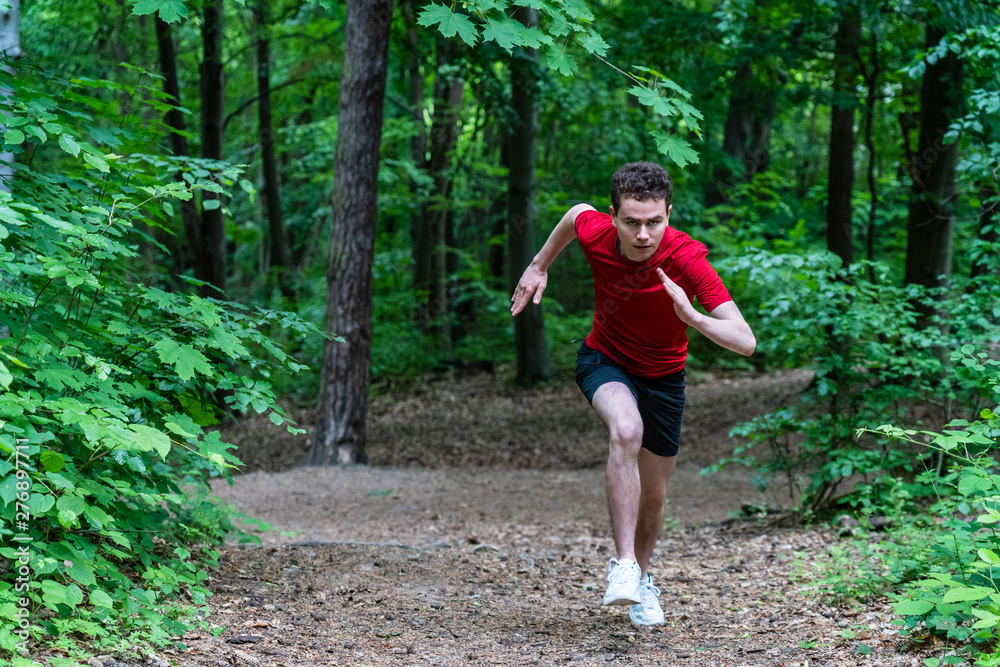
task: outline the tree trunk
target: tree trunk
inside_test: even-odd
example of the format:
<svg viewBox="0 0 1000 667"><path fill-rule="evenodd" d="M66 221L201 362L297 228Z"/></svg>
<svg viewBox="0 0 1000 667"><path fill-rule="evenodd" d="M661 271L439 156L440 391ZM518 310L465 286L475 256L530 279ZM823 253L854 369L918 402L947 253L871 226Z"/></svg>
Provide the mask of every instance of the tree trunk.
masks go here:
<svg viewBox="0 0 1000 667"><path fill-rule="evenodd" d="M945 146L942 141L951 119L960 116L963 97L963 76L962 61L949 50L944 57L926 67L921 86L918 150L912 165L913 183L909 207L905 283L936 287L946 284L951 274L953 236L957 201L956 168L958 157L958 141ZM943 29L929 25L927 29L926 48L936 46L945 33Z"/></svg>
<svg viewBox="0 0 1000 667"><path fill-rule="evenodd" d="M854 133L856 60L860 35L860 16L857 7L845 5L835 41L834 68L835 74L831 112L830 148L828 180L826 237L828 249L840 257L845 268L853 262L852 198L854 178L854 157L855 137Z"/></svg>
<svg viewBox="0 0 1000 667"><path fill-rule="evenodd" d="M441 348L448 348L451 342L450 319L450 301L447 288L447 265L448 241L454 234L448 230L452 223L450 198L453 180L452 160L458 138L459 120L464 94L465 81L461 76L451 79L442 74L442 70L456 61L457 57L453 43L443 38L438 38L438 74L435 81L435 99L430 141L430 155L427 167L434 184L429 204L424 207L422 218L425 226L426 246L420 249L428 253L428 299L421 319L426 328L433 333Z"/></svg>
<svg viewBox="0 0 1000 667"><path fill-rule="evenodd" d="M420 47L420 33L416 30L417 20L416 4L414 0L403 0L402 11L406 25L407 71L407 101L412 113L412 120L417 131L411 139L410 149L412 162L417 169L424 169L426 165L427 140L424 121L425 84L421 66L424 60ZM413 282L415 290L429 290L429 275L430 255L423 206L413 206L410 218L411 251L414 265ZM418 201L419 195L416 184L412 182L410 190L414 201ZM419 311L416 315L419 322L423 319Z"/></svg>
<svg viewBox="0 0 1000 667"><path fill-rule="evenodd" d="M19 0L9 0L10 8L5 12L0 13L0 52L6 52L8 58L14 60L19 59L21 55L19 32L19 22L20 18L19 5ZM13 177L14 153L9 152L0 152L0 190L10 191L9 183ZM8 89L0 89L0 105L4 104L8 96ZM0 123L0 135L5 131L5 127ZM8 73L12 72L12 68L4 67Z"/></svg>
<svg viewBox="0 0 1000 667"><path fill-rule="evenodd" d="M203 50L203 60L200 67L200 85L202 112L202 158L221 161L223 153L224 81L222 43L223 29L223 0L206 0L202 28ZM202 214L201 219L202 237L208 260L208 284L198 290L202 296L218 296L226 290L226 242L225 225L222 208L222 195L202 190Z"/></svg>
<svg viewBox="0 0 1000 667"><path fill-rule="evenodd" d="M508 177L508 240L509 286L511 293L524 269L531 261L537 251L535 237L536 212L535 208L538 118L536 99L538 87L537 50L517 48L511 58L511 107L516 118L509 146L510 167ZM516 383L525 386L551 379L555 374L555 368L548 349L541 306L530 303L514 321L517 364ZM525 17L522 21L529 27L537 25L537 15L534 9L520 8L517 13Z"/></svg>
<svg viewBox="0 0 1000 667"><path fill-rule="evenodd" d="M210 260L207 254L195 199L193 198L179 203L189 259L196 279L210 283ZM164 78L163 89L175 106L181 107L175 49L171 27L156 15L155 22L160 71ZM171 149L175 156L188 156L189 152L184 115L179 109L171 109L166 113L165 122L172 130L170 134ZM184 257L177 259L179 272L184 271ZM179 181L183 181L182 172L178 171L174 178Z"/></svg>
<svg viewBox="0 0 1000 667"><path fill-rule="evenodd" d="M867 254L869 277L870 282L875 282L875 270L873 264L875 257L875 236L877 216L878 198L877 181L875 172L876 164L876 149L873 136L874 111L878 98L878 85L881 69L878 46L878 34L873 30L870 37L871 55L871 63L865 74L867 92L866 107L865 142L868 163L867 174L870 200L866 239L867 243Z"/></svg>
<svg viewBox="0 0 1000 667"><path fill-rule="evenodd" d="M721 161L714 169L714 182L710 185L706 198L706 209L727 202L731 190L736 183L743 180L743 174L734 170L734 165L741 165L751 122L747 90L752 81L752 70L750 64L744 64L735 74L730 95L728 111L724 128Z"/></svg>
<svg viewBox="0 0 1000 667"><path fill-rule="evenodd" d="M776 86L760 81L750 62L740 67L734 78L724 132L722 151L722 163L715 167L715 181L710 187L706 195L706 207L712 207L726 202L733 187L740 183L748 181L769 167L769 140L774 118L777 111L778 91Z"/></svg>
<svg viewBox="0 0 1000 667"><path fill-rule="evenodd" d="M379 152L387 71L389 33L392 10L392 0L348 0L343 71L341 82L332 207L329 259L327 275L327 303L324 330L342 336L345 342L325 341L314 443L304 463L308 465L365 463L365 420L367 408L372 336L372 268L376 217Z"/></svg>
<svg viewBox="0 0 1000 667"><path fill-rule="evenodd" d="M264 198L266 203L270 244L270 265L283 296L288 300L294 296L288 284L287 268L290 263L280 197L280 184L275 153L270 91L269 69L270 65L269 16L269 0L258 0L254 10L257 33L257 75L259 130L260 134L264 184Z"/></svg>

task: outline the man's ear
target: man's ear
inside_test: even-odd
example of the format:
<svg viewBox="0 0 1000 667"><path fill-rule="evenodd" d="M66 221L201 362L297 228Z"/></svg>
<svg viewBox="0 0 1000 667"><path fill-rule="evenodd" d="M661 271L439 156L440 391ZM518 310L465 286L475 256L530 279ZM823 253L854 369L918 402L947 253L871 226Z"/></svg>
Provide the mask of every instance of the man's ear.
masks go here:
<svg viewBox="0 0 1000 667"><path fill-rule="evenodd" d="M616 218L616 214L614 205L609 205L609 212L612 218Z"/></svg>

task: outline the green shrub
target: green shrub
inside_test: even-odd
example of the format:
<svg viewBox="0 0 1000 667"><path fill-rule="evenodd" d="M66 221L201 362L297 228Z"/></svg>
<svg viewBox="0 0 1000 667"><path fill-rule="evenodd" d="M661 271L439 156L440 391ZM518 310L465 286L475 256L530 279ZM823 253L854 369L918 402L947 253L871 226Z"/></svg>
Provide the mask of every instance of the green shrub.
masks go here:
<svg viewBox="0 0 1000 667"><path fill-rule="evenodd" d="M892 285L886 266L858 263L844 270L837 257L826 251L784 256L750 249L743 256L720 263L723 269L742 276L760 292L762 301L756 326L758 349L766 356L783 359L786 366L813 368L816 377L796 402L733 428L732 434L745 437L749 441L706 472L737 462L758 469L762 487L775 475L784 475L801 491L803 507L813 512L839 503L859 502L856 492L840 493L846 481L857 476L884 492L887 471L916 471L921 454L920 449L893 447L886 437L858 444L852 435L859 424L871 427L888 422L912 426L911 408L918 403L938 406L943 415L956 406L974 406L974 385L960 374L948 373L947 353L968 341L995 342L1000 338L995 322L1000 283L996 276L981 276L972 281L956 278L952 290ZM869 268L875 273L874 283L867 279ZM808 483L798 486L801 476L808 476ZM922 309L934 314L921 320Z"/></svg>
<svg viewBox="0 0 1000 667"><path fill-rule="evenodd" d="M1000 434L1000 363L970 345L951 354L957 378L977 390L978 397L994 407L981 408L976 420L952 420L942 432L908 429L889 425L858 429L858 436L870 436L916 447L951 462L939 471L935 464L916 476L916 483L931 489L932 504L920 506L912 504L911 485L894 478L886 482L897 502L860 505L861 525L853 535L835 547L818 565L822 579L814 586L826 596L836 599L888 596L901 619L894 620L904 637L917 639L930 633L940 636L952 647L934 665L957 662L956 650L978 656L980 665L995 664L1000 625L1000 591L995 570L1000 564L1000 472L996 459ZM875 512L885 513L890 526L876 539L866 523ZM859 496L870 491L861 488Z"/></svg>
<svg viewBox="0 0 1000 667"><path fill-rule="evenodd" d="M137 272L139 248L156 249L143 223L168 227L168 200L191 198L200 189L218 192L234 184L238 169L200 161L181 161L147 155L166 130L146 116L159 116L166 107L157 85L128 86L108 81L56 81L29 69L3 82L13 90L3 140L18 162L9 193L0 191L0 425L0 536L0 652L9 656L32 645L58 646L79 657L89 650L116 651L140 640L159 642L185 631L191 613L206 614L205 568L216 564L215 546L232 530L233 511L208 497L210 478L224 476L240 462L215 429L221 396L232 410L266 412L277 425L286 422L268 382L234 371L243 367L259 375L268 368L303 369L259 330L274 326L318 336L319 331L292 315L165 291ZM186 182L173 181L177 169L185 170ZM75 638L94 635L86 648Z"/></svg>

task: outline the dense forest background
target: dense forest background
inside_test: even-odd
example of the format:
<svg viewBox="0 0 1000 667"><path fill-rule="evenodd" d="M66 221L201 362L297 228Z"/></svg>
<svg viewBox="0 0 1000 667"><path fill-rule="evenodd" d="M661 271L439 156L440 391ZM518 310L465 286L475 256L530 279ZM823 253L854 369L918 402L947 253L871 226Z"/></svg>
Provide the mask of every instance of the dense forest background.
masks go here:
<svg viewBox="0 0 1000 667"><path fill-rule="evenodd" d="M608 44L607 63L571 43L578 66L570 78L531 59L528 89L537 110L537 134L520 131L512 78L523 55L488 42L474 48L417 24L418 5L403 2L392 13L373 267L374 326L371 374L376 387L419 375L445 362L488 359L503 370L515 361L514 328L504 303L521 262L506 262L511 160L529 138L537 155L532 237L538 246L568 206L583 200L605 210L611 172L624 161L651 159L665 162L677 184L671 223L708 243L715 262L758 248L799 253L829 247L844 259L884 261L888 284L935 283L936 274L971 275L993 248L992 212L996 202L996 91L994 11L974 3L879 4L825 3L594 3L592 21ZM226 238L195 247L182 210L156 211L136 274L172 290L182 288L178 275L215 278L235 302L294 310L318 323L322 321L345 18L345 5L271 3L189 6L187 20L168 25L153 15L135 16L127 3L78 6L32 2L21 6L21 47L30 61L65 79L108 78L127 84L165 85L185 110L167 121L187 134L162 136L159 150L244 165L245 191L227 192L222 202ZM682 169L659 154L651 132L660 121L626 91L635 84L618 71L647 63L684 88L702 117L698 136L679 118L666 123L693 143L701 160ZM544 309L548 344L565 380L576 352L569 340L587 334L593 304L589 269L573 246L554 266ZM940 229L923 235L909 204L924 188L948 214ZM757 320L755 295L738 272L724 271L749 319ZM312 402L319 378L308 374L280 386L281 393ZM739 359L696 344L691 365L739 365ZM218 12L219 71L210 71L206 12ZM304 363L318 367L321 341L312 341L297 354ZM759 367L784 361L765 349L753 362ZM168 77L164 83L117 64L123 62Z"/></svg>
<svg viewBox="0 0 1000 667"><path fill-rule="evenodd" d="M365 461L365 409L370 392L404 390L432 370L489 369L520 385L570 381L577 345L593 318L592 277L581 251L572 245L553 265L544 303L513 319L508 311L511 289L555 223L576 202L607 209L611 173L625 161L662 161L675 181L671 224L701 240L758 338L758 353L745 360L693 335L688 368L763 371L785 366L813 369L816 379L786 407L741 425L733 462L790 477L807 519L841 506L868 513L926 511L1000 518L988 494L1000 487L989 453L998 436L1000 251L997 215L1000 156L1000 12L994 3L842 0L528 1L519 6L494 0L447 4L363 0L345 2L125 0L9 0L0 17L0 49L4 50L0 208L0 445L10 458L0 462L1 534L34 544L32 603L66 619L86 599L96 623L120 613L158 627L157 597L201 584L187 549L165 555L159 545L218 541L233 526L205 495L179 493L240 463L212 425L253 410L292 430L282 405L318 406L310 465ZM960 639L971 637L973 620L1000 621L1000 606L974 564L1000 561L973 521L946 524L965 555L933 566L962 576L964 612L940 590L900 612ZM140 552L147 589L134 586L117 564ZM944 434L917 430L929 406ZM0 628L0 645L16 646L12 625ZM12 569L21 552L5 545L0 553ZM952 484L951 505L940 499L939 480ZM0 592L14 610L14 578Z"/></svg>

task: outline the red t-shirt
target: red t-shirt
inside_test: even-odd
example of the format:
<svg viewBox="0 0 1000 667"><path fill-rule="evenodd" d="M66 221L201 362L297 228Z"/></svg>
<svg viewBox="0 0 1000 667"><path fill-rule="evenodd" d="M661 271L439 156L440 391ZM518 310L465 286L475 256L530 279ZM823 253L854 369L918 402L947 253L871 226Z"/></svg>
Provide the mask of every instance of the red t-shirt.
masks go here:
<svg viewBox="0 0 1000 667"><path fill-rule="evenodd" d="M706 258L708 248L683 232L668 226L654 255L645 261L632 261L622 256L616 248L617 232L610 215L587 209L576 217L575 228L579 242L590 264L594 276L595 312L592 330L585 342L588 346L605 354L636 376L654 378L683 370L687 354L687 325L677 317L671 300L654 270L660 268L685 291L689 299L695 298L709 312L731 299L721 279Z"/></svg>

